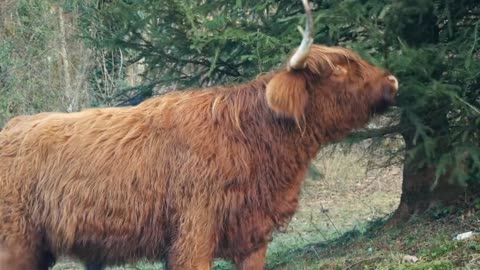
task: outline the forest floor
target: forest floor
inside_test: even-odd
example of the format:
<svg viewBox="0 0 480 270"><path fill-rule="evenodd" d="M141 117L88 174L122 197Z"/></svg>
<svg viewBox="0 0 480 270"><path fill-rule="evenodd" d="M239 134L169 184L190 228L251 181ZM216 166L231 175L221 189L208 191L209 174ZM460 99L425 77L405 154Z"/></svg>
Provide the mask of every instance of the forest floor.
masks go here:
<svg viewBox="0 0 480 270"><path fill-rule="evenodd" d="M347 153L329 150L322 151L310 176L303 186L300 207L287 228L280 232L275 233L273 241L269 244L266 269L294 270L315 269L480 269L480 236L462 241L453 240L454 236L463 232L480 230L480 213L448 213L449 209L439 209L413 220L401 227L387 229L383 227L383 223L396 208L399 202L401 190L401 168L394 166L373 169L365 155L364 149L355 148ZM156 270L163 269L160 264L137 264L139 265L110 268L117 270ZM72 270L83 269L76 263L63 263L53 269L58 270ZM223 270L232 269L231 265L222 261L217 261L214 270ZM412 262L416 257L418 262Z"/></svg>

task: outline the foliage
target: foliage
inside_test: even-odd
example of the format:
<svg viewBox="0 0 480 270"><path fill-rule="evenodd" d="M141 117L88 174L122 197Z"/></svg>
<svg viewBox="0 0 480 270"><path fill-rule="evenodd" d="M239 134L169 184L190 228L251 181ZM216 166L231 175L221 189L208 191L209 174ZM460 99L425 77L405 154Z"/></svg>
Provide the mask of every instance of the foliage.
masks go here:
<svg viewBox="0 0 480 270"><path fill-rule="evenodd" d="M159 5L157 1L148 0L138 1L118 1L103 5L101 9L90 13L90 17L85 18L103 38L99 41L93 40L98 46L129 50L132 62L142 59L147 67L146 78L151 82L166 84L174 84L178 87L204 86L214 84L241 81L267 71L285 60L285 55L300 42L300 34L295 30L302 17L302 5L292 1L211 1L175 0Z"/></svg>
<svg viewBox="0 0 480 270"><path fill-rule="evenodd" d="M0 125L13 115L30 112L40 109L46 109L51 108L57 100L55 88L54 78L48 76L50 70L58 68L55 62L51 61L52 57L55 53L48 41L54 38L54 22L51 18L51 12L47 3L38 1L33 3L19 2L11 9L15 9L16 17L11 20L6 19L1 21L0 36Z"/></svg>
<svg viewBox="0 0 480 270"><path fill-rule="evenodd" d="M407 160L413 161L418 169L431 166L436 168L436 178L444 177L448 180L462 185L478 180L480 164L480 46L478 42L480 10L479 1L436 1L432 0L412 1L370 1L340 1L326 10L318 11L325 15L331 35L338 43L357 49L373 62L381 64L393 71L400 80L401 86L398 102L400 109L400 125L386 133L378 132L372 135L382 137L393 132L401 133L408 144Z"/></svg>
<svg viewBox="0 0 480 270"><path fill-rule="evenodd" d="M22 114L31 114L43 111L65 111L69 102L65 88L62 61L62 56L70 65L68 69L73 82L71 90L78 93L82 103L86 102L87 97L82 95L84 87L83 75L89 64L88 52L83 45L82 41L75 37L75 21L78 16L78 5L71 1L66 13L59 14L61 10L58 1L50 0L22 0L18 1L5 1L0 8L0 127L11 117ZM59 18L61 14L67 29L65 36L61 35ZM60 44L62 39L66 41L66 50L69 55L63 55Z"/></svg>
<svg viewBox="0 0 480 270"><path fill-rule="evenodd" d="M386 132L378 132L374 137L382 137L400 132L407 141L407 159L419 169L430 166L435 167L437 180L442 177L463 185L480 178L480 51L479 46L480 22L480 4L474 0L427 0L415 1L411 0L393 1L383 0L341 1L326 0L314 2L315 42L330 45L338 44L352 48L374 63L388 68L400 78L401 90L398 100L399 110L393 111L391 119L401 122ZM246 0L228 1L210 1L176 0L160 5L154 0L127 1L121 0L103 4L86 18L102 38L96 41L96 45L105 48L128 50L131 62L142 60L146 66L145 81L150 88L158 84L177 88L206 86L221 83L226 84L245 80L272 69L284 62L288 53L299 44L300 36L295 27L303 22L303 10L299 1L273 0L253 1Z"/></svg>
<svg viewBox="0 0 480 270"><path fill-rule="evenodd" d="M416 10L410 1L400 1L394 6L398 16L391 19L399 38L398 44L401 54L395 54L391 57L392 67L404 81L402 86L407 90L400 100L403 111L401 123L411 129L407 137L411 136L413 145L408 153L418 168L432 166L436 168L436 178L444 177L448 181L464 185L470 182L479 183L478 173L480 166L480 45L477 40L480 33L480 6L478 1L421 1ZM416 33L411 29L417 29L418 37L405 38L410 33Z"/></svg>

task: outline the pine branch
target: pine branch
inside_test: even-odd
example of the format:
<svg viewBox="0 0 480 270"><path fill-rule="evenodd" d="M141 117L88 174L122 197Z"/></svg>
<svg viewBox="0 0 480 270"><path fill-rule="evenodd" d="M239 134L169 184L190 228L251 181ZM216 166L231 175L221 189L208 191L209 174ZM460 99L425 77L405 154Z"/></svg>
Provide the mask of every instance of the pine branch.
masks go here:
<svg viewBox="0 0 480 270"><path fill-rule="evenodd" d="M394 125L376 129L367 129L365 130L352 133L348 138L357 141L361 141L369 139L376 138L385 137L390 135L399 134L406 131L409 128L402 125L398 124Z"/></svg>

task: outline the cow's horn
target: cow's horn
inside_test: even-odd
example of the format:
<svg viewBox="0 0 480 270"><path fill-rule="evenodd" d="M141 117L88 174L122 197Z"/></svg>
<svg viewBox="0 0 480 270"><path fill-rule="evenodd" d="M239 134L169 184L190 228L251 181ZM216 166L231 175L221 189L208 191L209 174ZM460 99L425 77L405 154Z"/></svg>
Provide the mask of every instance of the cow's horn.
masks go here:
<svg viewBox="0 0 480 270"><path fill-rule="evenodd" d="M306 26L303 32L303 38L299 48L294 55L290 58L289 65L290 69L300 69L305 68L306 62L307 57L310 51L311 46L313 42L313 21L311 9L308 0L302 0L306 14L307 18L306 19Z"/></svg>

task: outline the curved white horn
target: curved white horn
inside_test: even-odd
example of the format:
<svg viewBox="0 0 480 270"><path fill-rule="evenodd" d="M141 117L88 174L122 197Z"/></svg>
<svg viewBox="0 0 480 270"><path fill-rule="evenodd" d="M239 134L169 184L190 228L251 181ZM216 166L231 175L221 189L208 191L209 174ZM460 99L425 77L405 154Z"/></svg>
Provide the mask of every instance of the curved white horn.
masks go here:
<svg viewBox="0 0 480 270"><path fill-rule="evenodd" d="M308 0L302 0L303 5L307 16L306 21L305 31L303 31L303 38L301 44L296 52L291 58L289 62L289 67L293 69L300 69L305 68L306 63L306 59L310 51L311 46L313 43L313 19L311 9Z"/></svg>

